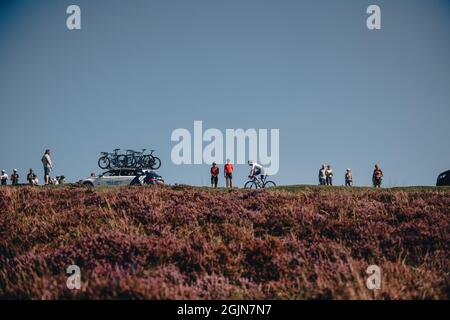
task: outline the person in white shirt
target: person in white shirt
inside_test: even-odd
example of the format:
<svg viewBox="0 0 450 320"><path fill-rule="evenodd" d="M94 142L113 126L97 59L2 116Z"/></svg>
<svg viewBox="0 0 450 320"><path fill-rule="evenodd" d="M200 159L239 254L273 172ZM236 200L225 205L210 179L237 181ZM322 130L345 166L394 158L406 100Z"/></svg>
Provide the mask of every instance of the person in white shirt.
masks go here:
<svg viewBox="0 0 450 320"><path fill-rule="evenodd" d="M44 168L44 179L45 185L49 184L50 182L50 172L53 168L52 165L52 161L50 155L50 149L47 149L44 154L41 160L43 164Z"/></svg>
<svg viewBox="0 0 450 320"><path fill-rule="evenodd" d="M251 160L249 160L248 163L251 168L250 171L249 178L253 178L259 175L261 176L261 180L263 180L264 182L265 176L265 170L263 166Z"/></svg>
<svg viewBox="0 0 450 320"><path fill-rule="evenodd" d="M352 172L350 168L348 168L346 169L345 178L345 186L352 186L353 184L353 177Z"/></svg>
<svg viewBox="0 0 450 320"><path fill-rule="evenodd" d="M7 185L8 177L9 179L8 175L7 175L5 170L3 170L2 169L0 178L1 182L1 185Z"/></svg>
<svg viewBox="0 0 450 320"><path fill-rule="evenodd" d="M326 179L326 185L328 185L332 186L333 184L332 179L333 181L333 172L330 165L327 165L327 167L325 171Z"/></svg>

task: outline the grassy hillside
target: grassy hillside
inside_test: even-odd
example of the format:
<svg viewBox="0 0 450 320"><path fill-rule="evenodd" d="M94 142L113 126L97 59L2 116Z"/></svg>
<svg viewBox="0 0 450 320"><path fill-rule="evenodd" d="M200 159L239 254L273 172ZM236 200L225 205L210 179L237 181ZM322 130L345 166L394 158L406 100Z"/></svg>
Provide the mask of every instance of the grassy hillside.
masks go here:
<svg viewBox="0 0 450 320"><path fill-rule="evenodd" d="M283 187L269 191L215 190L180 186L160 188L132 187L88 190L83 188L67 186L54 188L8 187L0 189L0 298L19 298L46 299L50 298L247 299L449 299L449 239L450 189L422 188L375 190L368 188L330 188L303 186ZM382 289L375 292L366 289L366 268L374 263L382 269ZM81 268L82 288L78 292L66 289L66 268L74 263Z"/></svg>

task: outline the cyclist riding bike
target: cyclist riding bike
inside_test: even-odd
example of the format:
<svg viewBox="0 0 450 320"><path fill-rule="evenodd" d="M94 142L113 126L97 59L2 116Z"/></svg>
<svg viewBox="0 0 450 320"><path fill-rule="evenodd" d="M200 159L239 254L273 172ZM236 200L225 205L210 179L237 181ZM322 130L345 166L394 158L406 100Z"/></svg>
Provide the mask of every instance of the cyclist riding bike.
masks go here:
<svg viewBox="0 0 450 320"><path fill-rule="evenodd" d="M248 163L251 168L250 171L249 178L252 179L257 179L257 176L260 175L261 179L261 181L264 181L266 177L265 171L264 167L256 162L249 160Z"/></svg>

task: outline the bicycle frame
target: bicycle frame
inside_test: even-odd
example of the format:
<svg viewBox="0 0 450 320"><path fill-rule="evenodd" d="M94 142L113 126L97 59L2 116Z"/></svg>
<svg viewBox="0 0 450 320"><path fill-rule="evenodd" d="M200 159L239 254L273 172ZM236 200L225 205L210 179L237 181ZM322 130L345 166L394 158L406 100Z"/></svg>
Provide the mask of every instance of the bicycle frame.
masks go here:
<svg viewBox="0 0 450 320"><path fill-rule="evenodd" d="M245 188L247 188L247 185L251 182L255 184L257 190L258 189L263 189L267 188L267 184L271 185L268 187L276 186L275 182L268 180L267 181L268 175L264 175L262 176L256 176L248 177L251 179L245 184Z"/></svg>
<svg viewBox="0 0 450 320"><path fill-rule="evenodd" d="M263 184L266 182L268 175L256 175L258 176L254 176L253 179L258 181Z"/></svg>
<svg viewBox="0 0 450 320"><path fill-rule="evenodd" d="M252 178L252 182L253 181L257 184L258 188L264 188L264 185L265 177L264 180L260 178L257 176L253 176Z"/></svg>
<svg viewBox="0 0 450 320"><path fill-rule="evenodd" d="M125 156L129 157L128 156L132 157L133 160L136 165L139 164L141 164L145 157L145 153L144 155L146 149L141 149L143 150L139 152L131 150L127 150L127 155Z"/></svg>

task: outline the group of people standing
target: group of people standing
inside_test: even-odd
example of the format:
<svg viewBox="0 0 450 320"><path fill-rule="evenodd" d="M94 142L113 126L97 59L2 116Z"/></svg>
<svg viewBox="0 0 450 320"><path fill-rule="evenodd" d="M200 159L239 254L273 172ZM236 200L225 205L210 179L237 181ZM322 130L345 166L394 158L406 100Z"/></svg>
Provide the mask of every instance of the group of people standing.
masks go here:
<svg viewBox="0 0 450 320"><path fill-rule="evenodd" d="M227 160L227 162L224 166L224 177L226 181L226 187L229 188L233 188L233 180L232 182L233 177L233 173L234 169L233 165L230 160ZM213 188L217 188L218 184L218 179L220 171L220 170L216 163L214 162L210 170L211 176L211 187Z"/></svg>
<svg viewBox="0 0 450 320"><path fill-rule="evenodd" d="M12 185L18 185L20 177L17 169L14 169L13 172L9 178L5 170L3 170L2 169L0 178L1 182L1 185L6 185L8 184L8 180L10 180ZM37 176L34 172L33 169L30 169L28 175L27 173L27 178L28 184L32 185L36 185L38 184L38 180Z"/></svg>
<svg viewBox="0 0 450 320"><path fill-rule="evenodd" d="M50 173L53 168L52 160L50 155L51 153L50 149L47 149L41 159L43 165L44 173L44 182L47 186L47 184L60 184L64 183L65 177L63 176L59 176L54 179L50 178ZM0 181L1 185L7 185L9 179L12 185L18 185L20 177L17 169L14 169L10 178L4 169L1 172ZM37 176L31 168L27 175L26 179L29 185L38 185L39 181Z"/></svg>
<svg viewBox="0 0 450 320"><path fill-rule="evenodd" d="M330 165L324 166L326 165L322 165L319 171L319 185L327 185L332 186L333 184L333 171Z"/></svg>
<svg viewBox="0 0 450 320"><path fill-rule="evenodd" d="M318 174L319 181L319 185L323 185L332 186L333 184L333 171L330 165L322 165L319 171L319 176ZM381 169L378 164L376 164L373 173L372 177L373 187L381 187L382 179L384 175ZM347 168L344 178L345 180L345 186L353 186L353 174L350 168Z"/></svg>

